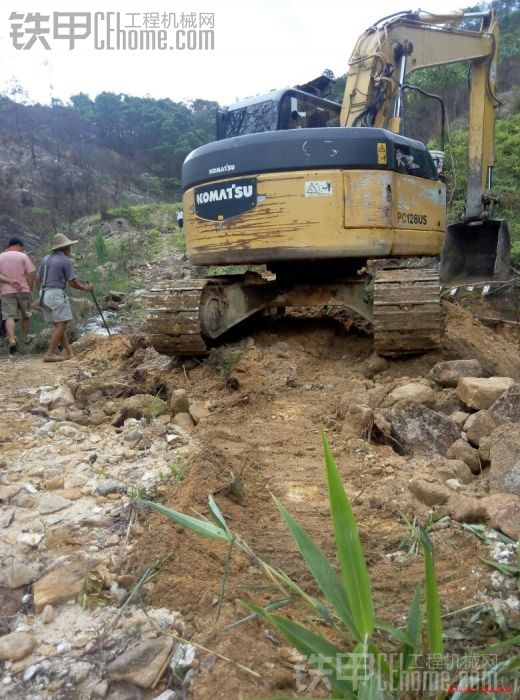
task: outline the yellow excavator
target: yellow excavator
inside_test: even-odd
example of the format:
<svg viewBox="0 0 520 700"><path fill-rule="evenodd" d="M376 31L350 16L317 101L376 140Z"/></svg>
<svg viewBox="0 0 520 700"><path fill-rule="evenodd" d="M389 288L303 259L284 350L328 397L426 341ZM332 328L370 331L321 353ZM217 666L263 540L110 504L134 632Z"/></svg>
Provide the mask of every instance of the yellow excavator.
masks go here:
<svg viewBox="0 0 520 700"><path fill-rule="evenodd" d="M338 305L348 307L373 323L375 350L382 355L394 356L437 349L441 341L440 285L508 278L510 243L506 222L492 217L497 198L492 193L495 113L498 103L495 93L499 30L494 12L439 14L400 12L377 22L360 37L351 56L342 106L323 97L327 76L300 87L274 91L235 104L217 113L217 140L192 152L184 163L182 177L187 255L195 266L262 266L263 272L173 281L150 291L147 327L152 345L161 353L173 355L202 355L231 328L254 314L285 307ZM418 91L440 104L444 129L445 113L443 101L406 82L414 70L463 61L470 66L470 108L466 208L463 221L446 226L446 190L442 173L443 149L431 153L424 144L403 134L403 100L407 91ZM412 263L429 258L435 263L426 267ZM407 258L407 266L396 266L394 258ZM386 269L382 261L395 263Z"/></svg>

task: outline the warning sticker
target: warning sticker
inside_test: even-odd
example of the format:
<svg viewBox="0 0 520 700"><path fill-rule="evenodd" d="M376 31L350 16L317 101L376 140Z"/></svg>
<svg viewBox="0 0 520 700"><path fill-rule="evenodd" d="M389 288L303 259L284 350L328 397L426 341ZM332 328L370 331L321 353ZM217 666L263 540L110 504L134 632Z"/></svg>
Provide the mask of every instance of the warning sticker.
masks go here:
<svg viewBox="0 0 520 700"><path fill-rule="evenodd" d="M387 144L385 143L377 143L377 160L378 164L387 164Z"/></svg>
<svg viewBox="0 0 520 700"><path fill-rule="evenodd" d="M332 196L332 182L328 181L306 181L304 184L304 190L305 196Z"/></svg>

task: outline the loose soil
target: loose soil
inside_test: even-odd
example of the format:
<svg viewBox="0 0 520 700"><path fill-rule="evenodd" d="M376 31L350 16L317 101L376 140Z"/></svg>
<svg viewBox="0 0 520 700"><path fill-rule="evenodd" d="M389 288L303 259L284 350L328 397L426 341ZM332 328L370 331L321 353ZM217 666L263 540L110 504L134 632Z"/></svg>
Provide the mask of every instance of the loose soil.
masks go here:
<svg viewBox="0 0 520 700"><path fill-rule="evenodd" d="M343 423L341 405L376 389L389 390L399 380L423 379L437 361L463 357L479 359L487 373L520 378L520 359L513 334L486 329L465 308L445 303L445 341L441 352L389 362L388 367L368 380L365 365L372 352L372 340L366 328L344 312L318 318L317 313L292 312L286 317L261 321L253 334L213 350L207 360L178 364L162 374L167 389L186 388L190 399L209 402L210 412L192 431L190 453L172 462L172 469L150 494L159 502L184 513L208 515L207 496L213 494L231 529L242 537L262 559L286 572L309 594L319 594L271 498L276 495L334 562L335 558L321 448L321 429L327 433L359 525L379 618L398 626L404 625L415 589L423 577L423 556L409 552L412 541L406 521L431 522L430 509L413 497L408 488L410 477L432 473L429 458L397 455L391 446L352 436ZM117 572L140 576L145 569L160 562L160 571L147 589L147 604L180 612L187 625L185 637L211 651L198 653L199 672L193 676L190 693L194 700L217 698L242 700L274 694L296 695L293 651L265 623L254 620L224 632L218 631L249 613L243 602L269 603L281 595L243 554L232 552L219 618L218 613L228 547L192 535L159 514L148 511L139 515L144 530L132 551L117 558ZM431 528L443 613L453 614L445 622L451 633L450 651L457 654L501 639L497 618L482 609L478 619L464 609L482 603L489 612L496 597L490 586L490 570L479 560L488 556L488 547L452 520L444 529ZM110 368L130 386L130 363L135 346L126 335L106 339L84 338L76 360L47 367L36 357L0 360L0 395L5 402L1 430L6 438L1 457L7 462L19 455L38 415L29 399L42 384L56 385L72 377L80 367L95 373ZM53 554L72 553L78 545L60 529L48 535L45 546ZM486 492L486 474L468 488L472 495ZM305 611L287 608L290 615L304 621Z"/></svg>
<svg viewBox="0 0 520 700"><path fill-rule="evenodd" d="M354 508L368 563L378 616L394 625L403 625L416 587L423 577L422 556L408 556L400 564L387 557L411 538L405 519L426 521L429 508L415 500L407 488L409 478L428 471L428 460L397 456L391 447L344 435L338 409L342 401L364 391L362 369L371 352L371 339L347 318L311 319L301 314L273 322L239 345L217 350L208 361L180 376L181 384L193 398L210 401L214 411L193 430L201 449L179 484L160 488L159 501L186 514L195 511L208 516L207 497L212 492L231 528L266 562L282 569L312 595L318 592L272 501L274 494L334 561L334 547L329 516L320 437L320 428L325 427ZM155 513L148 518L140 549L127 559L127 570L136 573L164 556L168 558L154 584L154 604L179 609L189 624L191 639L259 673L258 679L221 660L214 660L193 682L193 698L251 698L279 691L294 693L294 676L287 648L264 622L254 621L214 637L218 630L248 614L243 600L265 604L281 596L241 553L233 553L219 620L217 610L227 552L225 545L204 541ZM467 311L448 304L445 311L447 335L443 352L394 361L375 379L374 386L389 384L398 378L423 378L438 360L478 356L492 373L519 374L520 364L513 347L475 322ZM483 600L489 588L489 570L478 559L486 556L486 547L454 522L446 529L432 532L443 612L451 613ZM452 650L460 651L492 639L496 631L489 621L466 627L467 616L454 617L453 626L463 630ZM239 388L232 390L223 373L237 356L239 360L230 372Z"/></svg>

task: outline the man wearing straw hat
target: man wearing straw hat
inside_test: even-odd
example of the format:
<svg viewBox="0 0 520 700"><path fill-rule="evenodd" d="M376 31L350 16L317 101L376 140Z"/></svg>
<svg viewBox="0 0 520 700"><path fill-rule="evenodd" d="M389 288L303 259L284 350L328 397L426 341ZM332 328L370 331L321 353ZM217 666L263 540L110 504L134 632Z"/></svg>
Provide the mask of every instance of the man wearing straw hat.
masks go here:
<svg viewBox="0 0 520 700"><path fill-rule="evenodd" d="M55 362L70 359L73 354L66 335L67 325L73 318L69 300L65 293L66 285L81 291L90 292L93 288L91 284L83 284L78 281L72 264L69 258L71 251L71 246L78 242L68 239L63 233L57 233L52 240L52 252L44 258L38 267L37 276L40 288L40 306L42 307L45 320L53 323L54 327L47 352L43 358L44 362ZM60 344L63 348L63 355L58 354L57 349Z"/></svg>

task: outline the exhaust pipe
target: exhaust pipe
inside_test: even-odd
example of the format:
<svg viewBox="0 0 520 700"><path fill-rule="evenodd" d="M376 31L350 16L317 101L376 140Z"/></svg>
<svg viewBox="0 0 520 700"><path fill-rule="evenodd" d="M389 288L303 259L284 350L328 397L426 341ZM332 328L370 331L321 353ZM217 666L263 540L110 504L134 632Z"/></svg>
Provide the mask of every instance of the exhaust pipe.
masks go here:
<svg viewBox="0 0 520 700"><path fill-rule="evenodd" d="M470 284L489 281L506 281L511 278L511 268L510 257L511 245L508 227L506 220L495 220L491 219L452 224L447 227L440 262L440 283L446 286L454 284Z"/></svg>

